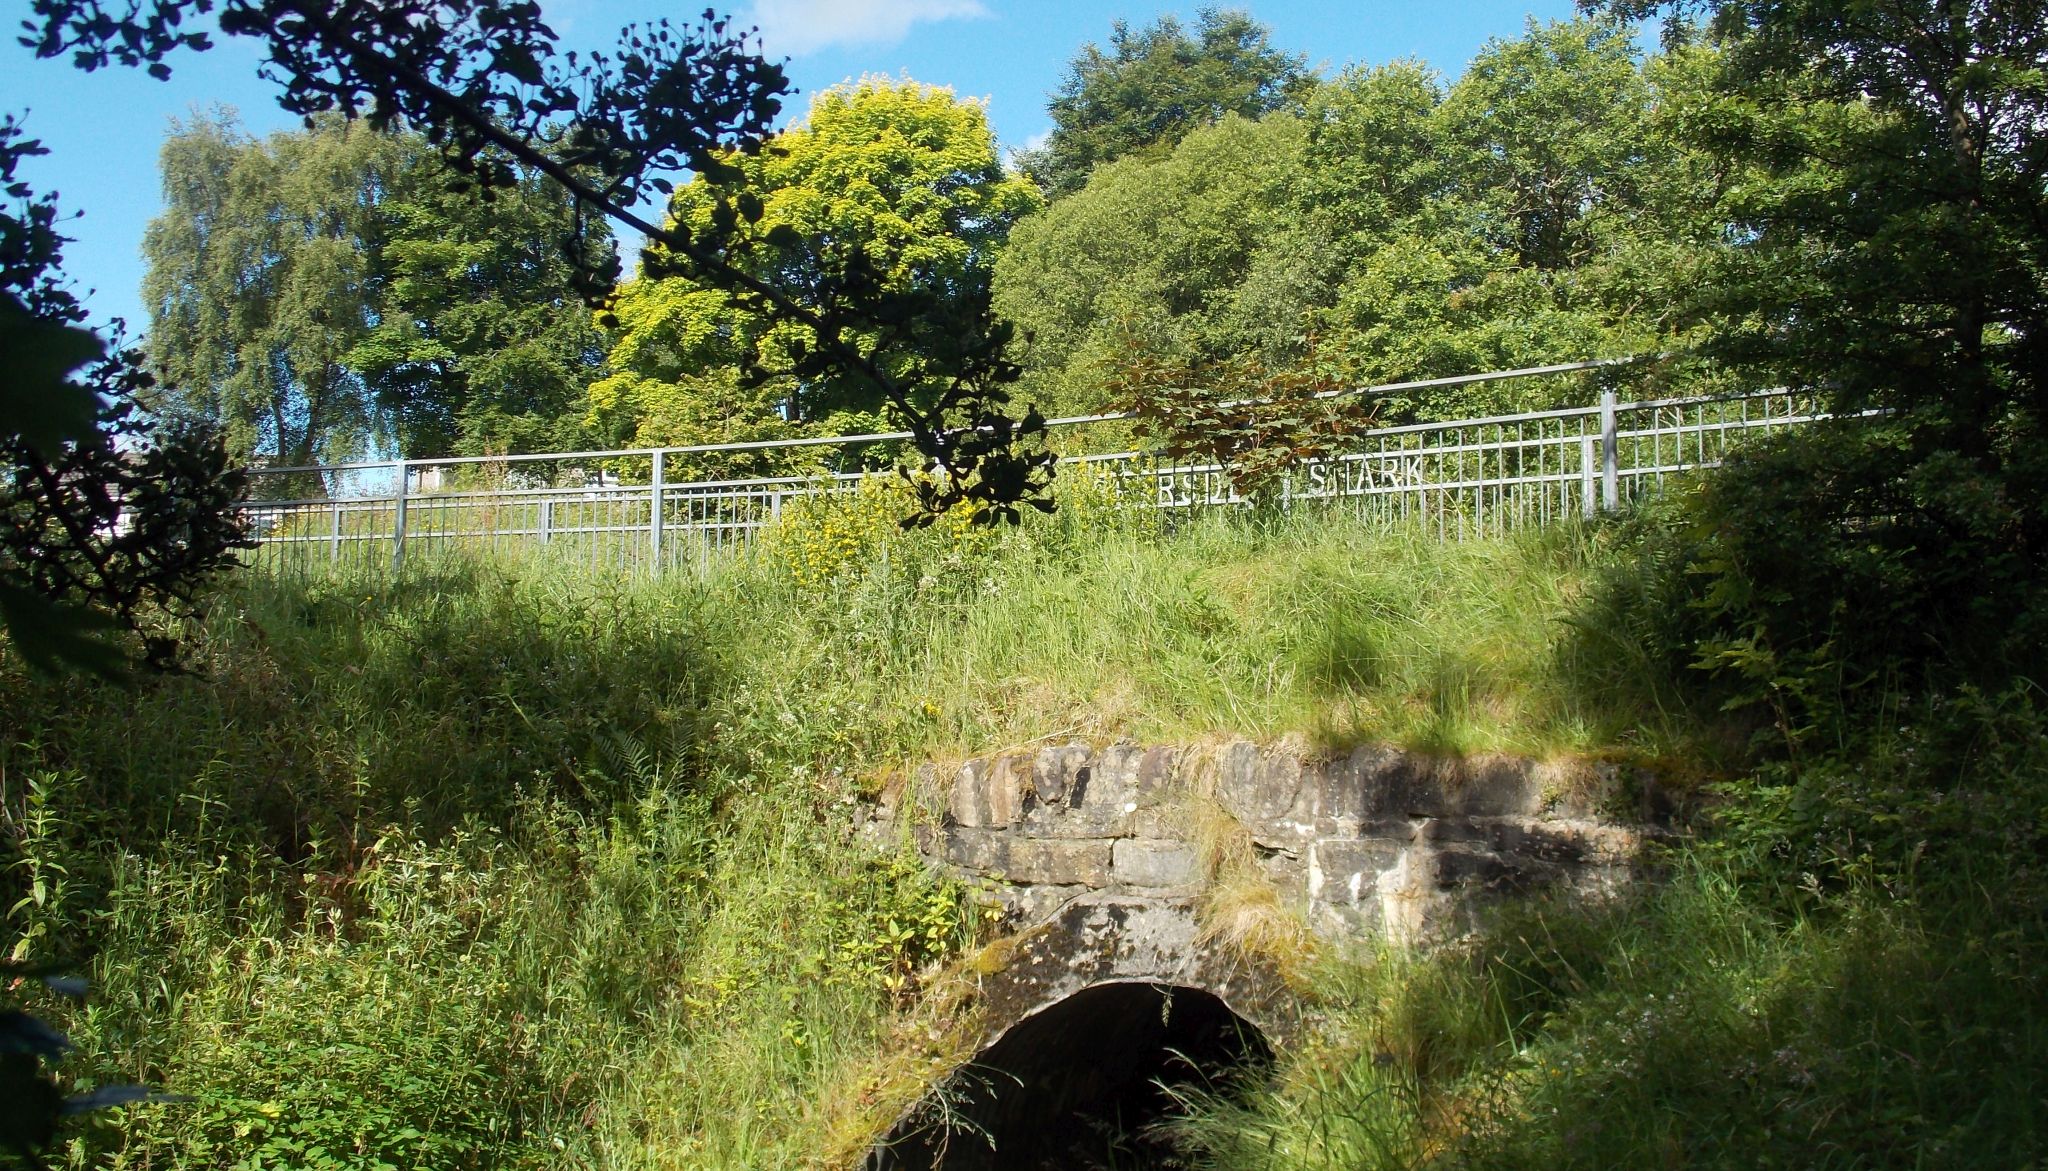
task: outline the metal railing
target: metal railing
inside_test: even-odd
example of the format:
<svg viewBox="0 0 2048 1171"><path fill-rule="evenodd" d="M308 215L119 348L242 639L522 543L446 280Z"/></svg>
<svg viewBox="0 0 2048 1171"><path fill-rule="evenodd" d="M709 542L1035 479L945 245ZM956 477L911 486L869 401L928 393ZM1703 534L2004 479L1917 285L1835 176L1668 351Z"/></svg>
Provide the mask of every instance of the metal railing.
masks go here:
<svg viewBox="0 0 2048 1171"><path fill-rule="evenodd" d="M850 490L877 473L676 481L665 475L680 457L771 448L899 441L908 436L887 434L675 448L376 462L315 467L252 469L245 513L260 544L251 562L278 568L368 563L400 568L408 558L443 548L480 552L545 549L588 562L661 571L750 547L793 500ZM1418 525L1448 541L1620 508L1677 476L1714 466L1743 438L1823 417L1808 395L1774 390L1736 396L1619 402L1611 391L1592 406L1368 430L1352 438L1349 451L1299 464L1261 492L1261 499L1285 509L1343 508L1366 517ZM1087 468L1122 505L1178 513L1252 504L1221 465L1172 465L1143 452L1067 456L1061 466ZM1589 369L1609 363L1580 363L1368 389L1383 391ZM1082 426L1129 416L1087 416L1053 423Z"/></svg>

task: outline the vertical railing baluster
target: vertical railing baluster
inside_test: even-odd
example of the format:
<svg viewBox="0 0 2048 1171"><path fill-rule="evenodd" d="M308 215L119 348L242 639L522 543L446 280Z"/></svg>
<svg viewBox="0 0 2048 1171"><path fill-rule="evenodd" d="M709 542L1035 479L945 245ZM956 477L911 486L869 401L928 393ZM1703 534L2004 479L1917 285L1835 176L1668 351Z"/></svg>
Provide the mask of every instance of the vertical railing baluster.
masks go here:
<svg viewBox="0 0 2048 1171"><path fill-rule="evenodd" d="M1595 441L1593 436L1584 431L1582 420L1580 437L1581 459L1582 512L1585 519L1590 520L1596 515L1595 467Z"/></svg>
<svg viewBox="0 0 2048 1171"><path fill-rule="evenodd" d="M1602 392L1601 403L1602 508L1611 512L1619 508L1619 463L1617 410L1618 402L1616 392L1610 389Z"/></svg>
<svg viewBox="0 0 2048 1171"><path fill-rule="evenodd" d="M401 459L396 464L397 477L394 498L392 574L396 576L402 570L407 521L408 463Z"/></svg>
<svg viewBox="0 0 2048 1171"><path fill-rule="evenodd" d="M656 450L653 454L650 493L650 551L653 573L659 575L663 568L663 551L665 499L665 473L664 451Z"/></svg>

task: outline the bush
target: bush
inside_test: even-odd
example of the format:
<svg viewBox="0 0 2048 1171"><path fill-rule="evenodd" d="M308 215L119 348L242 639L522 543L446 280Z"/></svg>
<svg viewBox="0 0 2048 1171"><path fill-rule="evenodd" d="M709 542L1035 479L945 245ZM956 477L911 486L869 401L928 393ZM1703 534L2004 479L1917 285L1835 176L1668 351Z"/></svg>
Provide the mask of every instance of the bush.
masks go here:
<svg viewBox="0 0 2048 1171"><path fill-rule="evenodd" d="M1917 450L1915 432L1887 421L1865 419L1798 429L1743 448L1694 491L1653 512L1639 529L1640 571L1650 582L1635 604L1650 609L1657 656L1706 671L1705 685L1723 707L1766 713L1780 748L1828 747L1885 721L1890 709L1912 709L1966 684L1999 691L2014 677L2038 677L2048 645L2048 576L2025 540L2019 507L1994 477L1952 452Z"/></svg>

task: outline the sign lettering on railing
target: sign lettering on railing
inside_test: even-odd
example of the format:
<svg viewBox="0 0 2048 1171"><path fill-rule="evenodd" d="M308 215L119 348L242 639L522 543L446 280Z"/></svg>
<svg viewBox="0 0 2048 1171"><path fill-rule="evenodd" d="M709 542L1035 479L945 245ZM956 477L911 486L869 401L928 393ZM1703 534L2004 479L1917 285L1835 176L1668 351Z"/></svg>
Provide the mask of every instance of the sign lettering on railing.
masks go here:
<svg viewBox="0 0 2048 1171"><path fill-rule="evenodd" d="M1425 483L1424 458L1421 454L1396 453L1373 453L1354 457L1339 457L1311 462L1303 467L1302 486L1294 491L1298 497L1317 498L1358 495L1376 491L1401 490Z"/></svg>

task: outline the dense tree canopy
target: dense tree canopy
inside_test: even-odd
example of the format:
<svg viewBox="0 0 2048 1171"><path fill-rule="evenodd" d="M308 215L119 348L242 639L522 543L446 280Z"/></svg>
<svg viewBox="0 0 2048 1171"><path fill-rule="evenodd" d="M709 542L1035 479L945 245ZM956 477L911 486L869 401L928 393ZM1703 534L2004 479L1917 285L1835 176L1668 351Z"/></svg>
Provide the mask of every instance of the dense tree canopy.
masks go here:
<svg viewBox="0 0 2048 1171"><path fill-rule="evenodd" d="M1128 158L1098 170L1084 189L1020 224L997 273L997 303L1030 340L1031 387L1066 410L1099 410L1103 385L1135 337L1150 353L1201 362L1254 354L1268 364L1302 358L1314 338L1319 361L1358 381L1386 381L1647 351L1672 328L1638 283L1713 241L1711 214L1695 195L1698 160L1670 137L1674 93L1697 85L1696 72L1677 57L1637 62L1627 27L1591 19L1531 28L1520 39L1491 42L1454 86L1414 62L1352 70L1316 89L1300 115L1282 112L1194 131L1165 156ZM1388 404L1388 411L1439 415L1498 409L1542 388L1496 387Z"/></svg>
<svg viewBox="0 0 2048 1171"><path fill-rule="evenodd" d="M1233 114L1253 118L1275 111L1298 107L1315 82L1302 57L1272 48L1268 30L1242 11L1201 8L1192 35L1170 14L1135 32L1121 19L1114 24L1108 51L1089 43L1072 61L1048 108L1055 123L1045 146L1022 159L1025 169L1055 198L1081 189L1095 167L1131 154L1166 152L1193 130Z"/></svg>
<svg viewBox="0 0 2048 1171"><path fill-rule="evenodd" d="M448 189L445 172L417 139L402 138L407 157L380 208L376 324L349 352L349 362L392 425L399 449L410 456L567 450L587 445L582 394L602 361L603 341L576 290L575 273L562 248L576 217L569 195L547 177L522 169L517 185L499 190L487 205ZM597 254L610 253L609 233L593 225L583 245Z"/></svg>
<svg viewBox="0 0 2048 1171"><path fill-rule="evenodd" d="M2042 192L2048 181L2048 18L2040 4L2007 0L1965 5L1933 2L1872 6L1793 2L1686 4L1673 10L1675 36L1704 37L1723 50L1715 104L1691 128L1697 146L1750 169L1755 179L1730 192L1725 212L1744 242L1696 306L1726 325L1726 353L1844 392L1844 402L1926 407L1936 398L1957 432L1992 438L2010 405L2040 408L2040 349L2048 344L2048 302L2043 296ZM1684 22L1701 13L1711 18L1704 27Z"/></svg>
<svg viewBox="0 0 2048 1171"><path fill-rule="evenodd" d="M764 152L733 160L739 179L719 184L702 177L675 191L670 220L691 232L704 231L734 199L757 200L758 219L745 229L750 246L744 262L750 275L793 289L816 286L841 252L861 253L885 287L903 298L904 316L866 329L894 335L889 373L906 384L930 384L930 368L960 342L951 326L985 310L994 260L1013 222L1040 203L1030 183L1004 173L981 106L915 82L868 79L818 94L805 122L780 135ZM589 389L592 415L606 439L643 444L712 442L791 435L888 429L884 401L871 380L840 370L819 369L807 359L818 351L815 327L775 317L689 277L662 275L664 255L655 249L651 269L622 287L615 302L611 374Z"/></svg>
<svg viewBox="0 0 2048 1171"><path fill-rule="evenodd" d="M1031 389L1065 413L1097 408L1106 365L1123 356L1126 334L1139 334L1152 349L1191 355L1220 355L1254 343L1271 283L1252 271L1283 226L1266 210L1284 198L1305 146L1305 126L1296 118L1278 115L1257 123L1233 115L1216 126L1196 131L1166 158L1126 158L1101 168L1086 188L1019 224L997 269L996 304L1017 325L1025 340ZM1295 322L1283 320L1283 331L1296 332Z"/></svg>
<svg viewBox="0 0 2048 1171"><path fill-rule="evenodd" d="M921 454L925 470L911 524L926 525L955 505L965 505L979 524L1016 519L1021 503L1048 509L1052 456L1031 446L1043 419L1010 415L1008 389L1019 370L1006 354L1008 332L978 300L944 299L891 282L862 248L831 248L803 287L782 286L755 275L757 254L785 242L751 230L763 208L736 162L759 151L778 112L788 80L728 21L708 11L694 28L628 25L615 52L561 54L537 4L504 0L339 4L289 0L222 0L215 23L221 35L254 38L265 50L263 73L285 86L281 104L294 114L364 116L376 130L408 125L421 131L466 184L491 191L517 186L524 167L554 179L572 196L577 215L565 251L580 290L593 301L608 299L619 268L609 249L591 241L590 226L605 219L642 231L661 275L686 275L768 316L808 326L813 342L796 362L803 372L841 371L869 382ZM211 44L211 33L186 18L216 13L215 0L161 0L116 14L77 0L36 0L25 40L42 57L66 55L87 71L117 62L169 76L168 55ZM673 190L668 174L686 169L716 190L709 222L695 230L674 219L651 224L633 209L649 192Z"/></svg>
<svg viewBox="0 0 2048 1171"><path fill-rule="evenodd" d="M2048 221L2041 210L2048 183L2048 12L2033 2L1850 4L1776 0L1675 5L1667 10L1668 40L1711 46L1716 59L1683 121L1683 141L1727 177L1712 203L1730 246L1707 253L1668 294L1710 355L1748 381L1812 387L1845 413L1879 407L1888 418L1796 436L1740 462L1709 494L1694 579L1712 591L1684 612L1703 616L1703 659L1749 681L1748 699L1772 705L1785 727L1814 727L1820 713L1920 697L1964 679L1992 688L2017 675L2038 678L2048 606L2048 317ZM1841 679L1885 682L1843 695ZM1660 6L1616 4L1633 16Z"/></svg>
<svg viewBox="0 0 2048 1171"><path fill-rule="evenodd" d="M267 144L250 141L230 117L175 126L161 155L166 211L148 230L144 295L151 312L152 358L165 385L162 404L181 413L221 421L236 459L260 455L290 466L342 461L363 453L387 433L359 376L347 364L347 353L374 325L374 212L399 163L392 139L364 128L331 123L324 133L278 135Z"/></svg>
<svg viewBox="0 0 2048 1171"><path fill-rule="evenodd" d="M230 114L174 128L161 155L166 209L145 238L152 355L166 387L159 405L220 423L237 458L261 456L295 467L393 449L412 457L575 446L579 395L595 367L599 346L562 251L573 213L566 195L547 179L526 172L488 204L450 192L436 156L420 138L325 118L312 129L251 140Z"/></svg>

